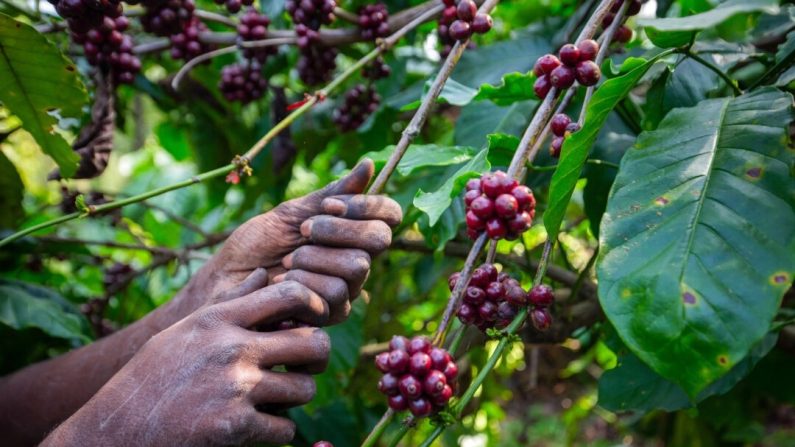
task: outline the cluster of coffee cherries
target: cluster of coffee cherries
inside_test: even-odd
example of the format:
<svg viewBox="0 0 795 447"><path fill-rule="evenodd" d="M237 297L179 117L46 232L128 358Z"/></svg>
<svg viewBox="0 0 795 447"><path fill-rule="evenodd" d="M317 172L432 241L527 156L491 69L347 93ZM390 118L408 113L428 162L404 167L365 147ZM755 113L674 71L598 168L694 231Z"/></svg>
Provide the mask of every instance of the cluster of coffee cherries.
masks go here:
<svg viewBox="0 0 795 447"><path fill-rule="evenodd" d="M227 11L231 13L236 13L240 11L243 6L252 6L255 0L213 0L218 5L224 5Z"/></svg>
<svg viewBox="0 0 795 447"><path fill-rule="evenodd" d="M368 40L375 40L376 38L388 36L390 29L387 21L389 16L387 7L382 3L363 5L358 12L358 25L360 29L361 38Z"/></svg>
<svg viewBox="0 0 795 447"><path fill-rule="evenodd" d="M479 179L470 179L467 183L464 198L466 209L466 220L469 238L476 239L484 230L489 238L513 240L530 227L535 216L535 199L533 193L527 186L519 184L517 180L508 176L505 172L498 171L484 174Z"/></svg>
<svg viewBox="0 0 795 447"><path fill-rule="evenodd" d="M171 47L170 54L173 59L177 59L190 60L210 50L210 45L200 42L199 37L201 33L207 30L207 26L196 17L193 17L185 23L183 29L179 32L170 36Z"/></svg>
<svg viewBox="0 0 795 447"><path fill-rule="evenodd" d="M123 7L120 0L106 0L102 1L90 0L47 0L54 6L57 13L65 19L69 28L72 33L83 34L87 33L90 29L96 29L102 26L106 18L114 19L120 17L123 11Z"/></svg>
<svg viewBox="0 0 795 447"><path fill-rule="evenodd" d="M518 281L505 273L499 273L495 265L486 263L474 270L463 296L463 302L458 312L458 317L462 323L473 325L484 332L488 329L493 328L502 329L509 325L520 309L527 305L527 294ZM460 276L460 271L450 276L448 280L450 291L454 289Z"/></svg>
<svg viewBox="0 0 795 447"><path fill-rule="evenodd" d="M542 283L531 288L527 295L528 304L531 306L529 314L532 323L535 328L541 331L548 330L552 323L552 317L549 308L554 301L554 294L552 288Z"/></svg>
<svg viewBox="0 0 795 447"><path fill-rule="evenodd" d="M587 86L595 85L599 81L601 74L599 66L594 62L600 47L597 42L587 38L576 45L568 43L561 48L557 57L551 54L542 55L535 63L534 72L537 77L534 87L535 94L540 98L545 98L553 86L559 92L572 86L576 80L580 85Z"/></svg>
<svg viewBox="0 0 795 447"><path fill-rule="evenodd" d="M225 99L229 101L235 101L246 104L262 97L267 87L267 82L261 73L261 65L255 61L249 61L248 63L227 65L222 70L219 88Z"/></svg>
<svg viewBox="0 0 795 447"><path fill-rule="evenodd" d="M71 36L73 41L83 46L85 57L89 63L109 71L115 83L132 83L136 74L141 70L141 62L133 53L133 43L131 37L122 33L129 27L129 21L125 16L120 15L116 17L105 16L98 26L89 28L85 33L72 30Z"/></svg>
<svg viewBox="0 0 795 447"><path fill-rule="evenodd" d="M333 13L337 3L333 0L287 0L285 7L294 22L300 56L297 65L299 77L306 85L318 85L329 81L336 66L336 57L338 53L336 48L323 45L319 40L319 30L322 25L332 23L335 17Z"/></svg>
<svg viewBox="0 0 795 447"><path fill-rule="evenodd" d="M239 39L245 42L265 39L268 34L268 27L271 23L270 19L267 15L259 13L255 8L248 8L241 18L237 30ZM250 60L255 60L260 63L264 63L269 55L275 54L278 50L275 46L257 48L243 48L243 56Z"/></svg>
<svg viewBox="0 0 795 447"><path fill-rule="evenodd" d="M362 76L366 79L374 81L380 79L388 77L391 73L391 67L386 63L382 57L379 56L373 60L373 62L363 67L362 72Z"/></svg>
<svg viewBox="0 0 795 447"><path fill-rule="evenodd" d="M182 32L186 24L194 17L195 5L194 0L142 0L141 3L144 9L144 13L140 20L144 30L158 36L170 36Z"/></svg>
<svg viewBox="0 0 795 447"><path fill-rule="evenodd" d="M572 121L570 117L564 113L561 113L554 115L550 122L550 128L554 136L553 136L550 147L550 155L554 158L559 158L564 141L571 134L581 129L578 123Z"/></svg>
<svg viewBox="0 0 795 447"><path fill-rule="evenodd" d="M373 87L360 84L346 92L342 106L335 110L333 115L333 119L338 128L344 132L353 131L363 124L369 115L376 111L380 103L380 97Z"/></svg>
<svg viewBox="0 0 795 447"><path fill-rule="evenodd" d="M313 30L319 30L321 25L333 23L335 17L333 12L337 5L335 0L287 0L285 3L285 9L290 15L295 24L302 24Z"/></svg>
<svg viewBox="0 0 795 447"><path fill-rule="evenodd" d="M376 367L384 374L378 384L379 390L388 397L388 406L395 411L409 410L415 417L426 417L442 409L453 395L458 372L458 367L448 352L442 348L434 347L427 337L417 336L410 340L402 336L395 336L390 342L388 352L384 352L376 356L375 361Z"/></svg>
<svg viewBox="0 0 795 447"><path fill-rule="evenodd" d="M458 0L457 4L452 0L444 0L446 7L445 11L447 16L451 14L446 11L451 8L455 8L455 18L449 25L448 31L450 38L459 41L463 41L467 39L474 33L483 34L487 32L492 28L493 24L492 17L488 14L478 13L476 3L472 0Z"/></svg>
<svg viewBox="0 0 795 447"><path fill-rule="evenodd" d="M615 0L611 8L611 12L606 15L601 22L603 29L607 29L612 24L615 19L615 15L623 5L625 1L631 1L624 15L624 20L631 16L637 15L640 11L642 7L642 0ZM633 36L632 30L624 24L621 24L616 30L613 41L620 44L624 44L630 41Z"/></svg>

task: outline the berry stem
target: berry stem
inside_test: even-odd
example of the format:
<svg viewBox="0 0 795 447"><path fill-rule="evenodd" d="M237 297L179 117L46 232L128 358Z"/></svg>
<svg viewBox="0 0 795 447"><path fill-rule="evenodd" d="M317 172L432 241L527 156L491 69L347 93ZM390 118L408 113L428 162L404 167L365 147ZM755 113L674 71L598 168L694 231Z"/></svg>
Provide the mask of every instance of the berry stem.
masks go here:
<svg viewBox="0 0 795 447"><path fill-rule="evenodd" d="M388 447L396 447L402 439L414 425L410 423L404 422L401 426L399 430L395 434L388 445ZM408 420L412 420L411 416Z"/></svg>
<svg viewBox="0 0 795 447"><path fill-rule="evenodd" d="M732 79L724 72L714 64L703 58L692 50L692 48L688 48L682 52L684 54L718 75L732 90L735 97L743 93L741 89L737 86L736 82Z"/></svg>
<svg viewBox="0 0 795 447"><path fill-rule="evenodd" d="M374 447L378 440L383 434L386 429L390 424L394 418L395 413L390 407L383 415L379 421L374 427L361 445L363 447Z"/></svg>
<svg viewBox="0 0 795 447"><path fill-rule="evenodd" d="M353 13L338 6L334 8L334 15L350 23L354 24L358 26L358 22L359 18L358 15Z"/></svg>
<svg viewBox="0 0 795 447"><path fill-rule="evenodd" d="M437 74L432 84L410 122L404 130L394 151L368 190L368 194L376 194L381 192L414 138L418 135L443 88L470 41L468 40L456 43ZM496 5L499 0L486 0L479 9L478 13L489 13ZM439 3L433 10L437 15L443 8L443 4ZM391 35L386 41L392 40Z"/></svg>
<svg viewBox="0 0 795 447"><path fill-rule="evenodd" d="M596 33L605 16L610 13L610 10L614 2L613 0L601 0L598 6L584 26L577 38L575 44L587 39L591 39ZM625 4L630 3L625 1ZM613 21L619 21L618 19Z"/></svg>
<svg viewBox="0 0 795 447"><path fill-rule="evenodd" d="M484 231L475 241L466 259L455 286L441 319L439 326L436 331L433 338L435 345L441 346L444 341L447 329L453 316L459 305L464 292L473 272L478 257L485 245L488 237Z"/></svg>

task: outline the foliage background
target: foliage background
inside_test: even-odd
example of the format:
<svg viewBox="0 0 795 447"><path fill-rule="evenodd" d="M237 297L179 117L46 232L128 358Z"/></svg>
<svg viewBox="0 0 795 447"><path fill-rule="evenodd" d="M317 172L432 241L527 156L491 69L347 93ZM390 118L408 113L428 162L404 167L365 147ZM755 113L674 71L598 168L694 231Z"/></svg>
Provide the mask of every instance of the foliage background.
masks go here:
<svg viewBox="0 0 795 447"><path fill-rule="evenodd" d="M186 249L228 231L258 213L327 184L365 155L383 161L411 116L411 109L438 63L431 23L409 35L387 59L394 73L376 85L384 101L379 111L354 133L340 134L330 121L335 97L322 103L291 127L292 139L275 141L253 164L255 175L234 186L221 180L176 191L101 217L76 221L23 240L0 252L0 373L5 373L87 343L105 332L137 320L173 296L213 249ZM795 445L795 345L791 323L794 301L791 289L778 313L776 330L753 348L745 368L711 390L694 406L678 386L659 376L628 350L598 309L593 266L599 244L599 226L617 169L609 164L588 164L566 211L553 264L562 271L573 272L576 282L555 282L561 315L579 303L589 313L574 326L561 316L563 325L546 338L527 329L476 396L462 423L447 429L442 445L535 446L580 445ZM511 136L519 137L538 102L528 96L497 100L472 99L483 84L499 85L505 74L529 72L536 58L563 44L580 7L576 1L516 0L497 7L494 32L477 38L478 48L467 51L444 92L443 99L387 190L403 206L406 218L394 237L400 243L374 263L364 299L358 300L350 320L330 329L335 349L329 370L318 378L318 396L312 404L291 412L299 427L298 447L325 438L339 446L354 445L379 418L386 404L376 391L377 373L369 361L375 348L395 334L431 333L449 295L445 278L461 267L463 209L458 200L443 209L435 226L413 203L416 193L438 191L468 162L472 172L508 165ZM47 182L47 175L55 166L9 111L0 107L0 173L2 214L0 228L21 228L58 216L75 196L65 197L60 188L117 199L169 184L224 164L248 147L272 125L271 106L275 93L246 107L224 102L216 87L221 67L237 57L230 54L192 72L190 83L179 94L168 89L167 81L180 65L166 56L145 58L143 73L132 86L119 88L114 151L107 171L95 180ZM608 117L591 152L591 158L618 164L642 131L655 130L672 108L694 106L704 99L730 97L731 91L712 70L678 54L651 69ZM740 13L699 34L694 46L747 89L795 43L793 6L782 5L777 12ZM538 224L518 242L499 244L503 262L529 286L532 272L527 263L538 258L547 231ZM296 101L305 91L294 74L295 49L285 49L269 64L270 82ZM646 3L641 17L690 15L719 6L704 0L671 0ZM466 336L467 356L461 360L475 374L495 344L474 333ZM642 31L625 49L611 56L612 64L658 52ZM547 204L551 172L540 169L528 178L543 211ZM115 264L129 265L135 270L128 284L114 291L107 271ZM100 297L109 298L100 323L89 321L82 311ZM369 50L364 43L344 48L338 62L342 69ZM266 4L276 26L289 26L281 0ZM85 244L82 239L162 248L158 252ZM26 22L27 5L7 1L0 10ZM792 66L775 82L783 91L793 89ZM422 424L404 443L416 446L431 428ZM64 120L60 124L68 138L79 130L80 122ZM66 53L71 53L64 35L47 36ZM534 164L549 167L555 163L543 149ZM390 11L401 10L416 1L387 1ZM76 58L86 84L88 67ZM216 9L211 2L199 1L200 8ZM348 2L342 5L353 11L361 2ZM579 110L577 97L569 113ZM667 265L655 266L664 275Z"/></svg>

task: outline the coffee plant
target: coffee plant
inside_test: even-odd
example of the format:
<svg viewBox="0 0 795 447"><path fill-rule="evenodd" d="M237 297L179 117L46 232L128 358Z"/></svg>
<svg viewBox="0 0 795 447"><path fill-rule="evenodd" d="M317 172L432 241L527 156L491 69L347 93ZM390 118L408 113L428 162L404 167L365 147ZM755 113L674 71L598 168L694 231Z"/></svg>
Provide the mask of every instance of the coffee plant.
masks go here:
<svg viewBox="0 0 795 447"><path fill-rule="evenodd" d="M328 328L334 351L311 404L288 411L297 426L296 446L336 446L788 445L795 436L795 157L792 92L795 88L795 6L780 1L498 0L357 1L349 0L48 0L0 2L0 322L3 375L109 335L168 301L236 227L253 216L330 183L364 157L375 161L378 173L367 192L392 196L405 212L387 253L372 261L371 274L346 323ZM276 324L278 330L302 326L290 319Z"/></svg>

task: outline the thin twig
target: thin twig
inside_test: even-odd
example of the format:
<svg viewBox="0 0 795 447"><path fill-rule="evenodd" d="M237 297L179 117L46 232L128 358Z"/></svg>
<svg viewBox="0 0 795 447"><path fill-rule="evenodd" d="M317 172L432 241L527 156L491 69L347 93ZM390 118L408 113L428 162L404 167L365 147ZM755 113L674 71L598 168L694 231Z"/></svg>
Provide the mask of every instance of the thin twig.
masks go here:
<svg viewBox="0 0 795 447"><path fill-rule="evenodd" d="M196 66L215 57L232 53L238 50L238 46L235 45L221 48L201 54L191 59L181 67L172 79L171 86L175 91L178 90L180 82L185 75Z"/></svg>
<svg viewBox="0 0 795 447"><path fill-rule="evenodd" d="M703 66L717 74L733 91L734 96L742 95L743 91L737 86L736 82L732 79L724 72L714 64L706 60L696 53L692 51L693 50L689 48L683 53Z"/></svg>
<svg viewBox="0 0 795 447"><path fill-rule="evenodd" d="M350 23L358 26L358 22L359 16L356 14L340 7L335 7L333 13L336 16Z"/></svg>

